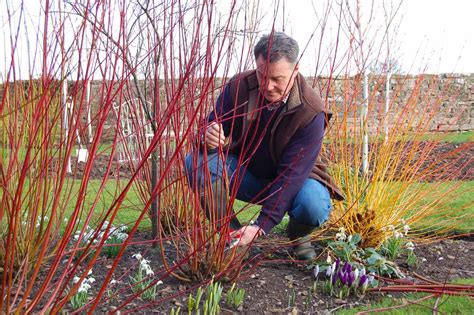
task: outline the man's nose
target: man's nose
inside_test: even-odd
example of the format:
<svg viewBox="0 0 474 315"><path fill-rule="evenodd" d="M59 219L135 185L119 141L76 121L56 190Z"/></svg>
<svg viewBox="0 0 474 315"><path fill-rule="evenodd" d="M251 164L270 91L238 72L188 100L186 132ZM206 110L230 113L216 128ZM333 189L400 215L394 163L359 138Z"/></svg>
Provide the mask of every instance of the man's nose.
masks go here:
<svg viewBox="0 0 474 315"><path fill-rule="evenodd" d="M270 80L269 79L266 83L266 90L268 91L272 91L274 89L275 85L275 83Z"/></svg>

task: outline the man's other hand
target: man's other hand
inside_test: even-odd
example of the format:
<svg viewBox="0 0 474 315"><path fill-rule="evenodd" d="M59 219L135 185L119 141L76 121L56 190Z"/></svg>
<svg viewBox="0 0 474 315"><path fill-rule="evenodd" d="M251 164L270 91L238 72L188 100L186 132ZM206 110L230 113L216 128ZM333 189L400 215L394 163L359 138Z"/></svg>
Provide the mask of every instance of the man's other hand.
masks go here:
<svg viewBox="0 0 474 315"><path fill-rule="evenodd" d="M225 144L225 136L223 131L222 124L216 123L217 122L213 122L207 127L206 131L205 136L206 145L208 149L214 149Z"/></svg>
<svg viewBox="0 0 474 315"><path fill-rule="evenodd" d="M236 246L244 246L248 245L255 239L263 233L261 232L263 232L259 226L253 225L247 225L231 233L230 236L234 238L238 238L240 240L239 241Z"/></svg>

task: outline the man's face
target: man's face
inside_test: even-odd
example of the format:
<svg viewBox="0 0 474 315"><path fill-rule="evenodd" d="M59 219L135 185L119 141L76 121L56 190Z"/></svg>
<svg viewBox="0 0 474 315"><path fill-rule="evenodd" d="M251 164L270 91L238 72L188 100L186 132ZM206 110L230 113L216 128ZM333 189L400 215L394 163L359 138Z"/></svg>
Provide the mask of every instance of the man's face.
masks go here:
<svg viewBox="0 0 474 315"><path fill-rule="evenodd" d="M283 99L288 94L292 87L296 76L298 72L298 63L294 66L284 58L269 64L266 59L260 55L255 62L257 66L256 71L258 81L260 89L266 99L271 102L277 102Z"/></svg>

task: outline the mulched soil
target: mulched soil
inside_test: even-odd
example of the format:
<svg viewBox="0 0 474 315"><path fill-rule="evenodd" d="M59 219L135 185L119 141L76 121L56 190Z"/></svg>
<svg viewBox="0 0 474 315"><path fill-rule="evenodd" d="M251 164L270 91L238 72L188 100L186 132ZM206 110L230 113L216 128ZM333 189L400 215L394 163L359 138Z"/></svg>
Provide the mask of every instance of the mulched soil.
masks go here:
<svg viewBox="0 0 474 315"><path fill-rule="evenodd" d="M258 240L251 252L249 262L238 280L238 287L245 289L245 300L243 306L236 310L225 304L225 294L221 303L222 313L242 312L251 314L298 313L330 313L340 309L364 305L380 299L387 294L378 293L368 294L362 297L351 297L347 299L340 299L324 295L320 292L309 296L308 289L312 286L314 279L311 272L305 264L293 260L285 248L276 249L271 255L261 256L256 261L250 258L267 251L270 237L274 242L283 241L283 235L272 235ZM134 299L122 308L118 306L132 296L129 277L136 268L136 259L131 256L139 251L146 258L151 260L151 265L154 271L164 270L158 250L148 245L133 245L128 247L114 274L114 278L119 280L116 289L112 288L113 292L120 292L114 300L107 299L106 294L97 310L101 312L142 313L169 313L171 309L181 307L182 312L187 312L187 300L190 291L195 295L197 283L189 283L181 282L170 276L164 279L162 285L158 286L157 302L152 304L139 298ZM397 259L403 272L407 275L407 279L419 282L419 276L445 283L458 278L474 277L474 238L450 239L431 244L418 246L415 251L418 258L418 265L410 269L405 262L405 256ZM102 257L94 266L93 272L98 283L102 283L114 260ZM135 240L140 242L150 237L146 234L137 234ZM295 306L289 306L289 296L294 293L295 299ZM224 283L224 293L230 288L230 283ZM318 252L322 252L322 247L317 244L315 246Z"/></svg>

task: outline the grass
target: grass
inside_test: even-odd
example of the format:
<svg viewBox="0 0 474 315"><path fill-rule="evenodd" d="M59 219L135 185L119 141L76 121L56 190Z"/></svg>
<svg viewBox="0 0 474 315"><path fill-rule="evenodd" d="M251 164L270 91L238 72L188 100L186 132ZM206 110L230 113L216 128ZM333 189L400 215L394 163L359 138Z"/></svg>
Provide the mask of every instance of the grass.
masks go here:
<svg viewBox="0 0 474 315"><path fill-rule="evenodd" d="M128 226L132 226L138 218L143 208L143 205L139 198L135 187L132 187L127 196L122 204L117 216L113 223L116 226L124 224ZM115 191L124 186L129 181L125 180L115 181L117 180L108 180L105 186L104 191L100 196L95 208L90 224L93 228L102 216L103 217L114 201ZM91 208L96 197L99 188L101 184L101 180L89 180L87 192L83 202L85 211L82 212L81 220L84 220L87 214L86 211ZM71 191L71 200L67 206L65 216L66 218L70 217L74 209L77 196L80 187L81 181L71 179L66 181L68 185L72 185L72 187L64 188L62 194L62 198L66 198L66 191ZM144 220L140 221L139 228L141 230L150 230L151 226L150 220ZM1 221L0 228L6 223L6 217Z"/></svg>
<svg viewBox="0 0 474 315"><path fill-rule="evenodd" d="M474 131L464 131L462 132L457 132L435 133L429 133L423 136L424 141L425 140L433 140L438 139L441 135L441 141L444 142L457 143L474 142Z"/></svg>
<svg viewBox="0 0 474 315"><path fill-rule="evenodd" d="M462 131L458 132L452 131L454 132L435 132L427 133L420 136L416 138L423 141L437 141L449 143L457 143L474 142L474 131ZM384 141L384 136L379 135L377 136L372 136L369 140L369 142L373 142L376 138L380 141ZM399 140L407 141L411 140L415 135L405 135ZM331 140L330 136L326 136L324 140L325 143L331 143Z"/></svg>
<svg viewBox="0 0 474 315"><path fill-rule="evenodd" d="M444 183L442 187L438 187L444 190L448 190L452 187L459 184L459 185L453 198L450 198L442 202L439 206L444 211L437 217L440 217L444 214L448 213L451 218L456 217L464 217L459 224L454 227L453 233L458 234L470 233L474 232L474 204L472 198L474 191L474 181L464 181L460 182L453 181ZM423 191L433 191L433 196L428 196L424 199L419 201L420 205L424 203L429 203L435 196L439 196L439 192L434 189L435 183L418 183L412 185L423 185Z"/></svg>
<svg viewBox="0 0 474 315"><path fill-rule="evenodd" d="M442 188L447 190L455 185L459 185L458 189L459 193L440 204L440 208L450 210L456 209L456 216L464 216L465 219L463 220L454 228L453 233L460 234L474 232L474 205L472 201L472 195L474 192L474 181L451 182L446 182ZM257 205L251 205L237 215L239 219L242 223L246 223L256 218L261 207ZM439 193L434 190L435 183L418 183L412 185L416 186L423 185L423 190L429 191L433 191L433 197L428 196L428 198L419 201L419 205L430 202L434 196L439 196ZM272 231L277 232L283 232L286 228L288 220L288 216L285 216L285 219ZM247 203L242 201L236 200L234 204L234 211L238 211L243 208L246 207Z"/></svg>
<svg viewBox="0 0 474 315"><path fill-rule="evenodd" d="M455 227L454 233L459 234L474 232L474 206L472 202L472 192L474 192L474 181L466 181L460 183L459 191L465 191L445 201L441 206L445 209L458 209L456 214L466 216L465 220ZM132 188L128 194L118 213L116 220L114 222L115 225L125 224L131 226L138 218L143 205L138 196L136 189ZM118 182L115 180L109 180L105 186L105 192L101 194L101 197L97 205L93 216L92 225L98 220L114 201L114 193L118 186L124 186L127 182L125 179ZM239 212L243 207L247 207L237 215L239 219L242 223L247 223L256 218L262 206L254 205L247 206L246 202L236 200L234 204L234 211ZM91 206L97 194L101 181L99 180L90 180L87 194L84 201L86 210ZM280 224L274 228L273 232L281 233L285 231L288 220L288 215L284 219ZM151 228L151 222L145 219L140 222L139 229L143 231ZM73 196L76 195L80 185L80 180L71 180ZM424 185L423 189L432 190L433 183L425 183L413 185ZM67 210L67 217L72 211L75 203L71 202ZM446 189L458 183L455 182L448 182L444 184ZM420 204L429 202L429 198L424 200L420 200Z"/></svg>
<svg viewBox="0 0 474 315"><path fill-rule="evenodd" d="M474 300L468 297L454 296L449 296L441 296L437 305L438 314L472 314L472 310L474 310ZM404 294L402 298L385 297L379 302L368 306L358 307L337 312L337 314L343 315L354 314L363 311L373 310L400 305L408 301L413 301L421 298L427 294L411 294ZM435 304L436 298L425 300L416 305L411 305L398 309L382 312L379 314L398 314L402 315L411 314L415 315L422 314L435 314L433 308ZM460 279L453 281L453 283L474 285L474 278L470 278L466 279Z"/></svg>
<svg viewBox="0 0 474 315"><path fill-rule="evenodd" d="M135 223L139 216L143 207L135 187L132 187L121 206L116 218L113 224L117 226L123 224L131 226ZM96 222L103 216L105 211L108 210L114 201L115 190L119 187L123 187L127 184L128 180L121 180L118 182L115 180L108 180L106 184L100 200L97 204L92 219L92 225ZM84 201L86 209L93 204L94 199L101 184L101 180L90 180L87 193ZM149 230L151 227L151 222L148 220L141 220L139 227L140 230ZM75 180L72 188L73 192L77 192L79 188L80 182L79 180ZM67 210L72 212L73 208L72 207Z"/></svg>

